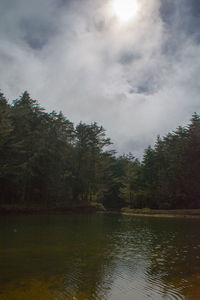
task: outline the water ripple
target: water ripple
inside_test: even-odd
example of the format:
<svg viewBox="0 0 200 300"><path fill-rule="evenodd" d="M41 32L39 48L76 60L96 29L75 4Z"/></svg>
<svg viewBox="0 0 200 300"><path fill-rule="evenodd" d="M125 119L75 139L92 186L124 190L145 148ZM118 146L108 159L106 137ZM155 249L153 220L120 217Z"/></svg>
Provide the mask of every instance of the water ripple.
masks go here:
<svg viewBox="0 0 200 300"><path fill-rule="evenodd" d="M0 298L4 300L20 299L41 300L143 300L171 300L198 299L200 291L200 248L199 221L195 220L158 219L133 217L109 216L84 216L49 216L46 220L44 216L26 220L21 217L17 219L21 229L15 235L10 228L14 228L16 221L11 219L7 223L3 221L0 229L6 226L4 235L5 239L0 245L0 269L5 271L0 274L2 288ZM38 297L30 298L31 293ZM20 285L20 280L25 281ZM36 278L36 283L32 284Z"/></svg>

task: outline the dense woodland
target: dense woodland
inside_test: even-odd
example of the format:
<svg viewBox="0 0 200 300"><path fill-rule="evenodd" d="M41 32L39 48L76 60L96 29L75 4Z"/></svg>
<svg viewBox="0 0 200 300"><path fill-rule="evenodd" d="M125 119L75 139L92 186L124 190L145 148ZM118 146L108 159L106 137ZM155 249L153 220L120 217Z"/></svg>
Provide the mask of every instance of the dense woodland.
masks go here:
<svg viewBox="0 0 200 300"><path fill-rule="evenodd" d="M162 138L158 137L153 148L149 146L144 152L143 160L141 162L131 154L121 156L117 156L114 150L110 150L111 141L106 136L104 128L96 123L86 124L81 122L75 126L61 113L52 112L48 114L36 101L31 99L28 93L24 92L21 97L10 104L1 92L0 95L0 205L2 209L8 207L22 207L26 209L67 209L84 208L102 204L107 209L118 209L125 206L136 208L172 209L177 208L200 208L200 116L195 113L192 117L190 124L185 127L179 127L173 132Z"/></svg>

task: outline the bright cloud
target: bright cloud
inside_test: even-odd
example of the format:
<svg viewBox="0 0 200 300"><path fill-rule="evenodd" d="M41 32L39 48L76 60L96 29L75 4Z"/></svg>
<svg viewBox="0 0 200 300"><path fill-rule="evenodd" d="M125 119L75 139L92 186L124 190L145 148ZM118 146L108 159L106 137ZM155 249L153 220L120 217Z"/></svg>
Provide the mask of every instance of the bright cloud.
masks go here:
<svg viewBox="0 0 200 300"><path fill-rule="evenodd" d="M71 120L77 122L81 120L85 122L95 121L104 126L119 152L133 152L136 156L140 156L144 148L153 142L157 134L165 134L179 125L188 121L192 113L200 110L200 103L199 99L200 87L199 81L200 75L200 49L198 31L199 25L197 15L199 9L198 0L189 2L184 0L140 0L140 14L135 20L120 24L115 15L110 13L110 0L101 1L97 0L74 1L55 0L33 1L19 0L17 4L9 0L2 0L0 6L0 65L1 69L0 78L2 91L12 99L18 97L24 90L28 90L33 98L38 99L43 106L50 110L61 110Z"/></svg>

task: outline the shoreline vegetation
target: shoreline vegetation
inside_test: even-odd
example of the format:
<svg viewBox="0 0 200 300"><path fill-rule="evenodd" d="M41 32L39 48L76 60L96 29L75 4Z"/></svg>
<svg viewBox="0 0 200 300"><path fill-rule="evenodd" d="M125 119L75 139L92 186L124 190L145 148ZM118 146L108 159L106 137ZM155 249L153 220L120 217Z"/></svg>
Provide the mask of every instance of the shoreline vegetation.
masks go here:
<svg viewBox="0 0 200 300"><path fill-rule="evenodd" d="M0 208L0 215L30 215L57 215L80 214L96 213L113 214L119 214L127 216L134 216L155 217L178 218L200 218L200 209L190 209L160 210L156 210L147 208L137 209L132 209L128 207L121 208L120 210L107 210L101 205L92 205L90 206L72 208L43 209L39 208L26 208L22 206L5 206Z"/></svg>
<svg viewBox="0 0 200 300"><path fill-rule="evenodd" d="M163 215L167 215L166 211L170 211L171 216L174 210L187 210L189 215L192 210L200 208L200 114L194 113L188 125L184 127L179 126L176 130L163 137L158 136L153 147L149 146L144 152L142 160L138 160L132 153L120 155L113 149L111 140L107 137L105 129L96 123L87 124L82 122L76 125L67 119L62 113L53 111L49 113L42 108L36 100L32 100L28 92L24 92L19 98L10 102L0 92L0 213L48 213L100 211L115 211L130 214L138 214Z"/></svg>
<svg viewBox="0 0 200 300"><path fill-rule="evenodd" d="M51 208L53 207L47 208L43 208L39 206L33 206L33 205L28 207L23 205L0 205L0 215L9 215L9 214L13 215L22 214L29 215L58 214L62 214L85 213L85 214L89 213L108 212L101 203L94 203L91 205L86 206L66 207L57 207Z"/></svg>

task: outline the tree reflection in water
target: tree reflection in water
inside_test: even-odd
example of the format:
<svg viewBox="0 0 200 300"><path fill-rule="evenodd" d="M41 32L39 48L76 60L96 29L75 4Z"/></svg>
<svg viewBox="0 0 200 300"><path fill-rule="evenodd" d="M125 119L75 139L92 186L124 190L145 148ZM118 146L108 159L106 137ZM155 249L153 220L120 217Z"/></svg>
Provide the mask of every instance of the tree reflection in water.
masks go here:
<svg viewBox="0 0 200 300"><path fill-rule="evenodd" d="M131 217L116 215L70 215L68 216L29 216L7 217L1 219L0 246L0 268L1 292L1 300L22 300L29 299L58 300L73 299L88 300L107 299L111 300L132 299L142 300L147 298L156 299L197 299L199 294L200 278L200 251L199 220L187 219L168 219L144 217Z"/></svg>

